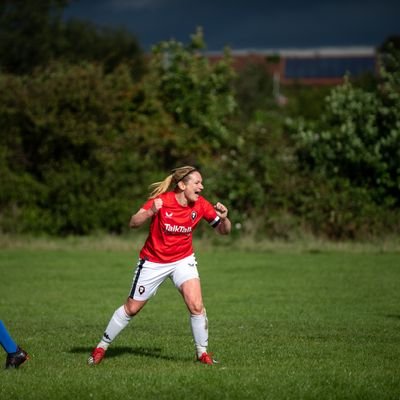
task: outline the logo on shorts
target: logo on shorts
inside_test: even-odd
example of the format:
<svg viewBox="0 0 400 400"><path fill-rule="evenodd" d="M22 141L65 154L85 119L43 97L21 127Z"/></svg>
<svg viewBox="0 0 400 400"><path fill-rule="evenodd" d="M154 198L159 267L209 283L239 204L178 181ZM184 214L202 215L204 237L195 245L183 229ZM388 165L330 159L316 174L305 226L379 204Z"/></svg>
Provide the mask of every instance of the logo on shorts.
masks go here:
<svg viewBox="0 0 400 400"><path fill-rule="evenodd" d="M196 211L192 211L191 214L192 221L193 220L195 220L197 216L197 212Z"/></svg>
<svg viewBox="0 0 400 400"><path fill-rule="evenodd" d="M143 286L139 286L138 290L141 296L145 291L145 287Z"/></svg>

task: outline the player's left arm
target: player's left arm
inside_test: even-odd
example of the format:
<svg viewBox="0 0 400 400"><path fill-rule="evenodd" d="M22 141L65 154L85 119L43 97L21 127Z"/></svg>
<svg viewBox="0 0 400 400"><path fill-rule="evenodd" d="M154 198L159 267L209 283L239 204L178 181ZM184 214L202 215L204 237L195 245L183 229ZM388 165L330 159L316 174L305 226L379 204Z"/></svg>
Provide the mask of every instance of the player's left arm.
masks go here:
<svg viewBox="0 0 400 400"><path fill-rule="evenodd" d="M231 229L231 223L228 217L228 208L218 201L214 206L214 208L217 214L220 219L220 223L215 228L218 233L222 235L226 235L230 233Z"/></svg>

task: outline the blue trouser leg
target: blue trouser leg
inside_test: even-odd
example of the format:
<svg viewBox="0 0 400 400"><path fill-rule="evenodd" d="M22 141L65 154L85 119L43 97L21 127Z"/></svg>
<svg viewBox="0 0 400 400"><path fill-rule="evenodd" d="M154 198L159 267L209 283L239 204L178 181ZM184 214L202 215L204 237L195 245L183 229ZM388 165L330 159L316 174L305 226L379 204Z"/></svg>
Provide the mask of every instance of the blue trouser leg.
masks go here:
<svg viewBox="0 0 400 400"><path fill-rule="evenodd" d="M1 345L7 353L13 353L17 351L17 346L16 344L8 332L5 326L1 320L0 321L0 343Z"/></svg>

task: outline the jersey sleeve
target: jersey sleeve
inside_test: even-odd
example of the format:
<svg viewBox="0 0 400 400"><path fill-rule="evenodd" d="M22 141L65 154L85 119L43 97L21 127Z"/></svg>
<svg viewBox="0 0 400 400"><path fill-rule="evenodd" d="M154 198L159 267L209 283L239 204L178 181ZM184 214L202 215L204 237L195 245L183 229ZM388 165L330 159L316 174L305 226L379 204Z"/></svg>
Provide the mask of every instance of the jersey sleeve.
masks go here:
<svg viewBox="0 0 400 400"><path fill-rule="evenodd" d="M214 228L221 222L220 218L217 214L214 208L211 204L211 203L204 199L203 207L204 211L204 218L209 224L211 226Z"/></svg>
<svg viewBox="0 0 400 400"><path fill-rule="evenodd" d="M154 199L148 199L141 207L142 209L149 210L151 207L154 201Z"/></svg>

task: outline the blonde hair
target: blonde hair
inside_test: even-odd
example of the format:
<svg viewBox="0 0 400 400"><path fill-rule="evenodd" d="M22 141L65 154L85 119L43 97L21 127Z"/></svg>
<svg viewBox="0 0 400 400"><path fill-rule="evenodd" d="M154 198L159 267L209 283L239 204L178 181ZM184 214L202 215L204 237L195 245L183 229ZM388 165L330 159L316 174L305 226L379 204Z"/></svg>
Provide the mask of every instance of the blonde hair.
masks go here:
<svg viewBox="0 0 400 400"><path fill-rule="evenodd" d="M163 181L152 183L148 188L152 190L149 196L149 199L155 198L161 194L166 192L170 189L174 189L181 180L185 182L188 180L189 176L192 172L197 171L197 168L190 166L185 166L176 168L171 171L171 174L166 177Z"/></svg>

